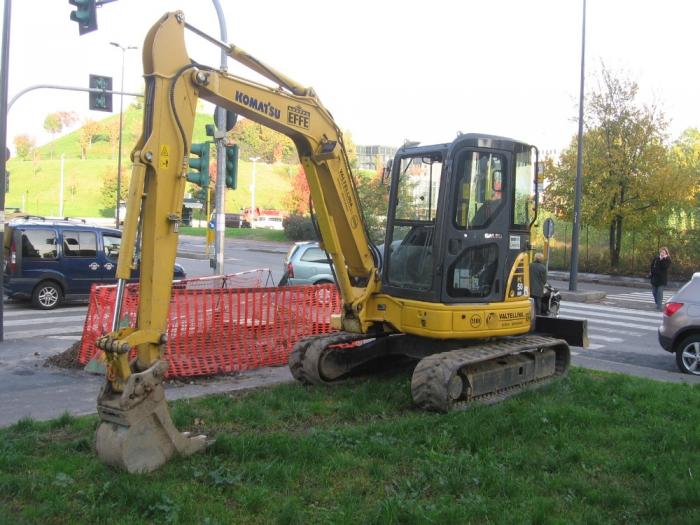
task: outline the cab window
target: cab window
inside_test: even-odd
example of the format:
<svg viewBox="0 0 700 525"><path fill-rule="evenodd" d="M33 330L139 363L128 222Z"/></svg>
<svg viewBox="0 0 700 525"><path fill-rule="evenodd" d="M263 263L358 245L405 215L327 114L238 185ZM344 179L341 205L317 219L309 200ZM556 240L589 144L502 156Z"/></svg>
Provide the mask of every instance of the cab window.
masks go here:
<svg viewBox="0 0 700 525"><path fill-rule="evenodd" d="M53 259L57 258L57 248L56 235L55 231L46 229L36 229L34 230L25 230L22 234L22 257L26 259Z"/></svg>
<svg viewBox="0 0 700 525"><path fill-rule="evenodd" d="M501 207L504 201L506 164L503 155L494 153L473 151L463 151L457 160L457 186L454 225L460 229L479 229L488 225Z"/></svg>
<svg viewBox="0 0 700 525"><path fill-rule="evenodd" d="M97 253L97 249L96 236L94 232L74 231L64 231L63 236L63 251L65 257L96 257Z"/></svg>

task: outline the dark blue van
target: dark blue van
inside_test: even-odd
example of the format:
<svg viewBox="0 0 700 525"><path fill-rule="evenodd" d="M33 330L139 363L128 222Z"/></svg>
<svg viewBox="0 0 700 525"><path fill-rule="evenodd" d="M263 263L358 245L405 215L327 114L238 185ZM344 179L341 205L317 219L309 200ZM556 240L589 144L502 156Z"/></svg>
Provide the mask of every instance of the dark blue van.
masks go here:
<svg viewBox="0 0 700 525"><path fill-rule="evenodd" d="M92 284L114 284L117 263L121 241L121 232L116 229L92 225L83 221L67 219L59 220L29 216L11 220L5 227L5 254L4 287L5 294L12 298L30 298L34 307L46 310L56 308L66 299L87 299ZM184 268L175 264L174 279L185 278Z"/></svg>

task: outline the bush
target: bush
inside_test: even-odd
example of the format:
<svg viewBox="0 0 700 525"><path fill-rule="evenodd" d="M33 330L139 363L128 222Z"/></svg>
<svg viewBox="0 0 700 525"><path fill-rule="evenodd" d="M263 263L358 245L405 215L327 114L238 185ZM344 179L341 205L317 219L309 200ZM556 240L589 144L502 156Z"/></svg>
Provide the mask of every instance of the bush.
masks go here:
<svg viewBox="0 0 700 525"><path fill-rule="evenodd" d="M318 236L316 234L310 217L294 214L283 219L283 226L286 237L290 240L297 241L318 240Z"/></svg>

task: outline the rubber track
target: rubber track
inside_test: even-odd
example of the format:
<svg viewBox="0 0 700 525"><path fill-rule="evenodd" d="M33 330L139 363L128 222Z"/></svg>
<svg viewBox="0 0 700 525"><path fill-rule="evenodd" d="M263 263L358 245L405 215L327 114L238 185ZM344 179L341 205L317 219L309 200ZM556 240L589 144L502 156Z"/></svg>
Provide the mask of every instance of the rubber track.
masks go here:
<svg viewBox="0 0 700 525"><path fill-rule="evenodd" d="M415 368L411 383L412 396L416 405L423 409L442 412L453 410L463 410L476 403L495 403L528 389L541 386L567 373L570 361L568 345L563 340L540 336L526 336L514 338L504 339L493 342L431 355L421 360ZM566 346L566 353L557 355L554 375L519 385L502 389L475 397L453 401L449 399L447 389L451 378L463 368L477 363L527 351L562 346Z"/></svg>
<svg viewBox="0 0 700 525"><path fill-rule="evenodd" d="M327 381L321 377L318 368L319 361L324 350L330 346L345 343L349 343L359 340L368 339L368 334L359 334L343 332L334 333L310 337L299 340L295 345L289 357L288 364L293 377L304 384L312 384L316 385L329 384L336 381Z"/></svg>

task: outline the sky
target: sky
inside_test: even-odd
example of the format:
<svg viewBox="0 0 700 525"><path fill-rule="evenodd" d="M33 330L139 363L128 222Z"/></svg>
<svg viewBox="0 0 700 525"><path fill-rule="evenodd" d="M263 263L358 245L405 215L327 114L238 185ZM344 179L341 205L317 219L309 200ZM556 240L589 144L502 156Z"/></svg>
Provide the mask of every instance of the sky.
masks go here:
<svg viewBox="0 0 700 525"><path fill-rule="evenodd" d="M305 86L312 86L339 126L350 133L355 144L399 146L407 139L427 144L452 141L458 133L487 133L511 137L536 145L542 150L559 152L576 136L581 64L582 0L481 0L382 1L356 0L349 2L269 0L220 0L226 23L228 40ZM222 36L213 0L116 0L97 9L98 30L79 37L77 25L68 18L74 7L65 0L12 0L9 82L9 100L20 91L38 84L87 87L89 74L113 76L115 90L121 83L122 51L109 43L140 47L125 54L124 92L142 92L141 46L147 31L165 12L182 10L188 22L218 39ZM585 91L597 89L601 65L640 85L640 102L658 105L669 120L669 136L672 141L687 127L700 127L700 70L695 63L700 3L689 0L587 0ZM58 111L76 111L81 121L102 119L108 114L88 111L88 93L41 89L19 97L8 114L8 146L18 134L29 134L40 145L52 139L42 128L47 114ZM186 36L189 57L211 66L220 66L220 50L195 35ZM260 78L229 59L229 71L244 78ZM114 111L119 111L119 98L114 98ZM124 97L125 107L133 98Z"/></svg>

